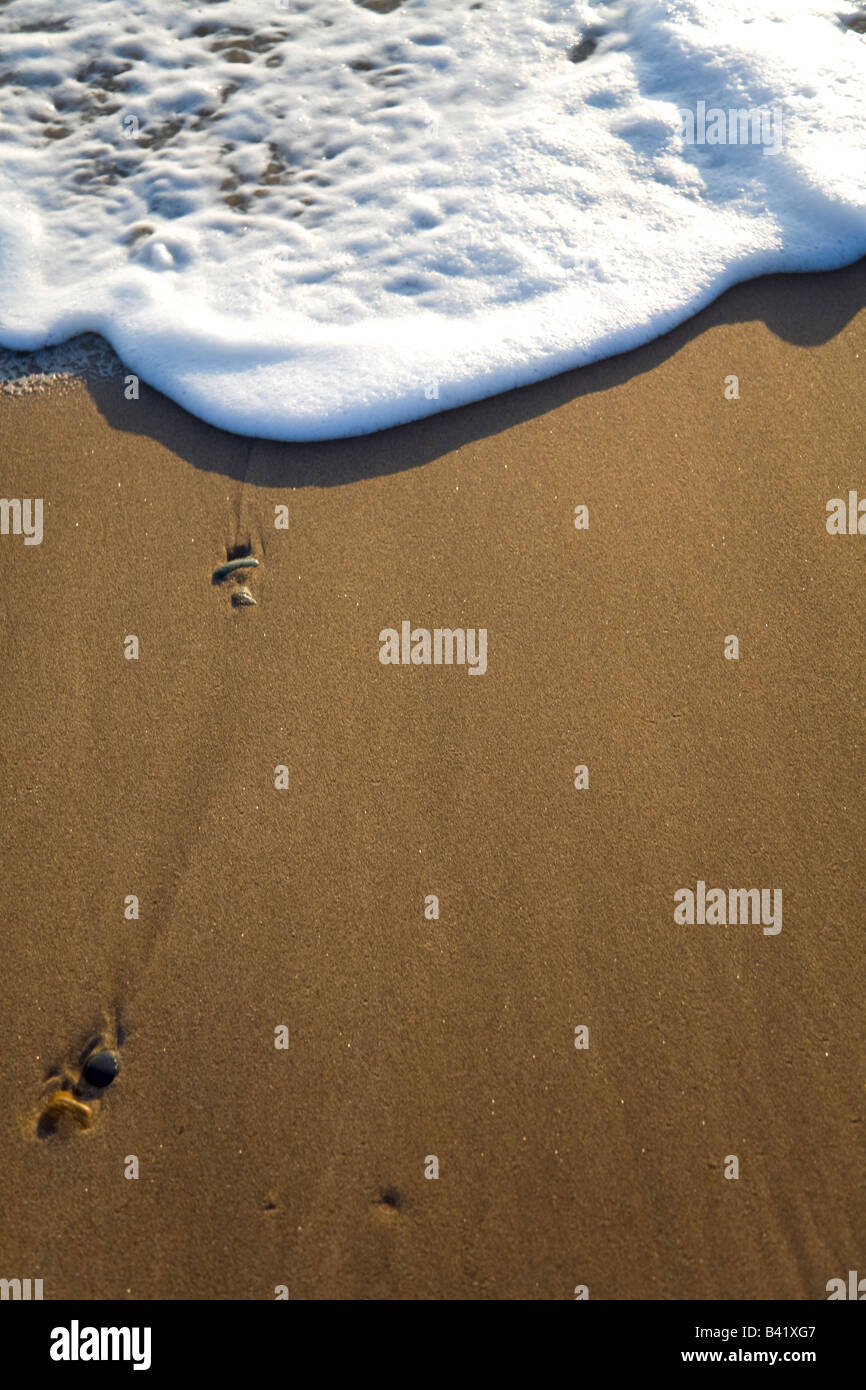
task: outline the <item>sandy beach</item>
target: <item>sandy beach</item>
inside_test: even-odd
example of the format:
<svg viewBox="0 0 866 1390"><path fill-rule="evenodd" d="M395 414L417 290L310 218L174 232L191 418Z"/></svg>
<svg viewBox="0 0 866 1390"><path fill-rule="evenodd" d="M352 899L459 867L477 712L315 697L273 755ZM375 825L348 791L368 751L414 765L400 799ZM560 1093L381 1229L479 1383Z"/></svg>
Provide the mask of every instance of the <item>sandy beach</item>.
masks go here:
<svg viewBox="0 0 866 1390"><path fill-rule="evenodd" d="M315 445L276 444L218 432L147 387L127 401L122 378L0 398L4 498L44 498L43 543L2 535L4 923L1 1274L44 1279L45 1298L290 1299L574 1299L825 1299L828 1279L866 1268L863 837L864 536L827 534L827 501L865 490L866 262L829 274L765 278L736 288L669 336L619 358L385 433ZM412 627L487 630L487 670L380 663L380 631ZM675 892L698 885L783 890L782 927L676 923ZM75 1081L95 1040L117 1051L123 1068L82 1127L66 1116L51 1133L39 1124L50 1091ZM214 569L247 547L260 566L239 573L256 604L234 607L235 579L213 584Z"/></svg>

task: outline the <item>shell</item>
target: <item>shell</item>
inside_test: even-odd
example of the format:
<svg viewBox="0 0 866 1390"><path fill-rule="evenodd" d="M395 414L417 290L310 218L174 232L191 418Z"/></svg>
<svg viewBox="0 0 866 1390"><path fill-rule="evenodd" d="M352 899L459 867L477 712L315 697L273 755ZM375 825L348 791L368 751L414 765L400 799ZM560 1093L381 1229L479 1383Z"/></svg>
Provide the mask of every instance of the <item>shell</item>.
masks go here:
<svg viewBox="0 0 866 1390"><path fill-rule="evenodd" d="M232 602L233 606L246 606L255 605L256 601L249 589L245 585L237 589L232 595Z"/></svg>
<svg viewBox="0 0 866 1390"><path fill-rule="evenodd" d="M83 1128L89 1128L93 1122L93 1112L89 1105L77 1100L67 1092L60 1090L51 1095L45 1105L42 1114L41 1123L55 1125L63 1115L69 1115Z"/></svg>
<svg viewBox="0 0 866 1390"><path fill-rule="evenodd" d="M253 568L258 567L259 563L258 559L252 556L242 556L226 562L218 567L214 572L212 578L213 583L220 583L230 574L242 568Z"/></svg>

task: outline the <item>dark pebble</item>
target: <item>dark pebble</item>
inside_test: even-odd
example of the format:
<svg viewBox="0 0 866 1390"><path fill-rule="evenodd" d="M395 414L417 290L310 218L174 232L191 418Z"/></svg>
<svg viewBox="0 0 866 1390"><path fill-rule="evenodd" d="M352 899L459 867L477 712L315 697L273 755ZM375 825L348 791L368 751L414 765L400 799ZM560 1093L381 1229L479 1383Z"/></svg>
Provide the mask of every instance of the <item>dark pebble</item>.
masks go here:
<svg viewBox="0 0 866 1390"><path fill-rule="evenodd" d="M120 1060L114 1052L106 1050L95 1053L89 1057L84 1067L84 1078L89 1085L102 1088L110 1084L118 1075L120 1068Z"/></svg>

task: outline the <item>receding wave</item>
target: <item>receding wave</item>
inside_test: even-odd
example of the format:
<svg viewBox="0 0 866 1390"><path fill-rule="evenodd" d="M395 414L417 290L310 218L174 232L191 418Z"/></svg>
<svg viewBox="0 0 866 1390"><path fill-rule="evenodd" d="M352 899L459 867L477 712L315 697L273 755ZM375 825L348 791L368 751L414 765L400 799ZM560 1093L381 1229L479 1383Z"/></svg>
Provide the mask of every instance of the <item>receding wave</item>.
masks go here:
<svg viewBox="0 0 866 1390"><path fill-rule="evenodd" d="M672 327L735 281L764 271L832 268L866 253L866 125L861 118L866 54L866 10L820 0L616 0L609 4L555 0L218 0L191 7L161 0L102 0L92 7L64 0L12 0L0 13L0 344L28 352L89 332L106 337L130 369L208 421L244 433L297 440L365 432L458 405L633 346Z"/></svg>

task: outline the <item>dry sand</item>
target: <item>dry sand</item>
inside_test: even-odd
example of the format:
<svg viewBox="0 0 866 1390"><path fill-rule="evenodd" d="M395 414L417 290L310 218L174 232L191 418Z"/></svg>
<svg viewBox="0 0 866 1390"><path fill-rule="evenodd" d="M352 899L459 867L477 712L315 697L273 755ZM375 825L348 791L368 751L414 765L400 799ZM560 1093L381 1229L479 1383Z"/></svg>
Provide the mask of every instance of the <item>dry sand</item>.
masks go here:
<svg viewBox="0 0 866 1390"><path fill-rule="evenodd" d="M271 1299L280 1284L296 1299L568 1299L583 1284L593 1299L824 1299L827 1280L866 1267L863 705L865 537L827 535L826 500L866 486L863 462L866 263L832 275L766 279L737 289L676 333L628 356L382 435L318 446L266 444L217 432L150 390L128 403L118 381L0 401L4 496L45 498L44 543L3 535L4 891L2 994L3 1205L0 1276L43 1278L45 1298ZM48 1072L74 1076L81 1049L98 1033L119 1047L123 1068L87 1131L68 1123L46 1138L36 1132ZM377 634L401 623L488 628L489 670L382 667ZM783 888L784 929L676 925L673 894L696 884ZM244 541L263 561L248 580L258 606L234 609L211 571ZM723 659L726 635L739 636L740 661ZM575 765L590 767L590 789L574 790ZM274 529L275 506L288 503L289 532ZM424 919L425 895L439 895L439 921ZM140 638L140 659L124 660L125 635ZM590 506L589 531L572 525L578 503ZM728 374L739 375L741 399L724 398ZM726 1155L739 1156L739 1180L724 1178ZM126 895L140 898L139 920L124 918ZM575 1026L589 1027L589 1050L575 1050ZM290 790L274 789L279 764L290 768ZM287 1052L273 1046L279 1024L291 1029Z"/></svg>

